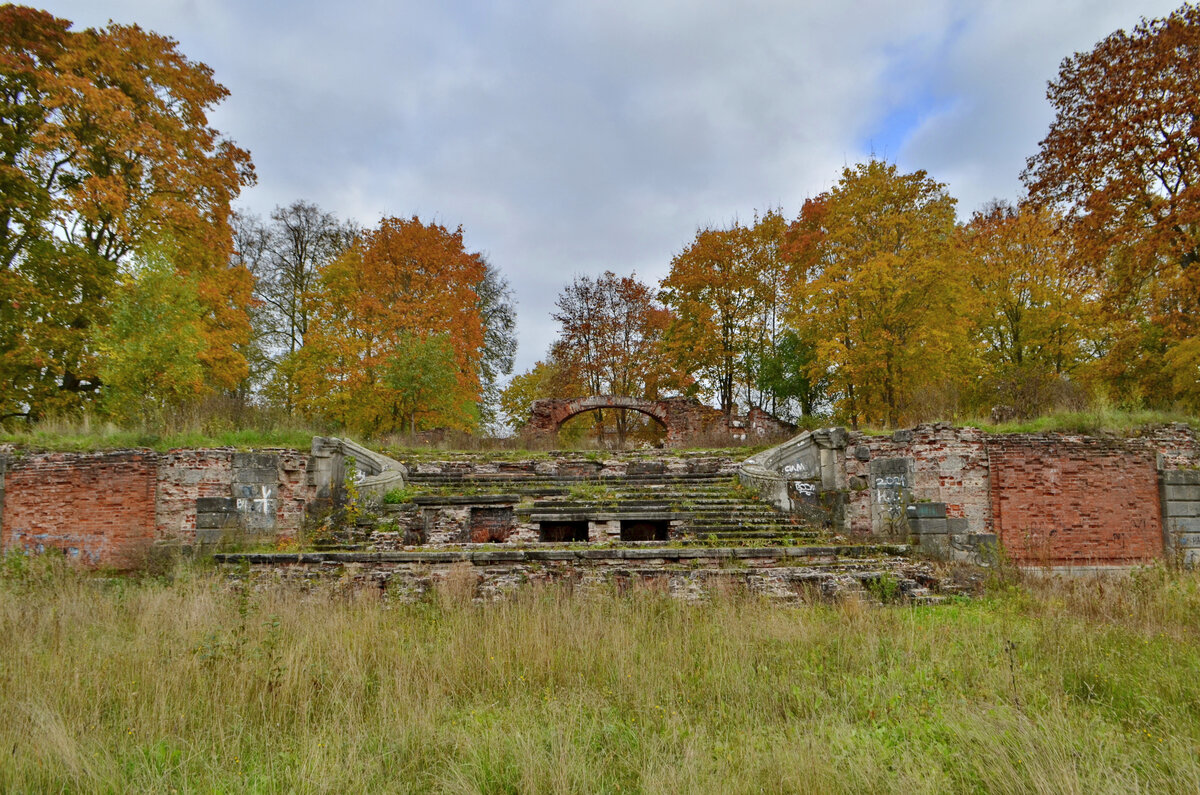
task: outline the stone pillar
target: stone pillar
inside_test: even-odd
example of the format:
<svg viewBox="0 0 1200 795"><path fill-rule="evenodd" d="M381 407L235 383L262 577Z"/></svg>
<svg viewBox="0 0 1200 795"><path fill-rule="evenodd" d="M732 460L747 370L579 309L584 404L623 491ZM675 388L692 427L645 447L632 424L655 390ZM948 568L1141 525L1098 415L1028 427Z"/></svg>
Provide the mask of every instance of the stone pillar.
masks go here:
<svg viewBox="0 0 1200 795"><path fill-rule="evenodd" d="M907 505L906 512L909 530L916 537L919 547L930 555L943 559L949 558L950 546L948 536L948 524L945 503L919 503Z"/></svg>
<svg viewBox="0 0 1200 795"><path fill-rule="evenodd" d="M874 459L870 461L870 479L872 530L877 535L908 533L906 507L913 501L912 490L914 462L911 457Z"/></svg>
<svg viewBox="0 0 1200 795"><path fill-rule="evenodd" d="M1168 470L1160 473L1160 488L1166 551L1168 556L1189 567L1200 566L1200 470Z"/></svg>

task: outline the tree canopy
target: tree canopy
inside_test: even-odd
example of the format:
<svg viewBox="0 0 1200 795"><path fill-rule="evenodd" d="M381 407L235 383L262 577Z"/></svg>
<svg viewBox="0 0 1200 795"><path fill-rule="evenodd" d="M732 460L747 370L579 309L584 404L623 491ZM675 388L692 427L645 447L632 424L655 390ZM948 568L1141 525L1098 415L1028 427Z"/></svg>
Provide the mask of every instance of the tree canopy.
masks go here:
<svg viewBox="0 0 1200 795"><path fill-rule="evenodd" d="M255 179L249 156L208 125L207 113L228 94L206 65L187 59L172 39L136 27L111 23L105 28L71 31L70 22L28 7L0 5L0 304L6 306L0 350L0 379L4 384L0 413L36 415L78 407L101 388L94 333L107 322L108 302L117 284L119 267L141 253L170 242L174 267L195 279L202 309L200 362L213 388L231 388L245 375L246 363L238 348L249 338L250 275L229 265L231 200Z"/></svg>
<svg viewBox="0 0 1200 795"><path fill-rule="evenodd" d="M1163 19L1144 20L1131 31L1116 31L1090 50L1065 58L1047 94L1056 116L1023 175L1033 201L1065 212L1081 262L1093 272L1103 301L1112 341L1101 364L1107 384L1123 400L1162 406L1177 401L1200 408L1200 374L1178 379L1180 360L1187 360L1200 326L1200 8L1187 4Z"/></svg>
<svg viewBox="0 0 1200 795"><path fill-rule="evenodd" d="M486 277L487 265L481 256L464 250L461 231L412 219L384 218L377 229L364 231L352 246L321 269L311 300L312 316L304 346L280 364L298 391L301 410L309 416L338 423L362 434L437 427L473 430L478 420L476 407L480 397L480 368L485 342L485 327L477 287ZM447 348L452 356L439 366L449 370L448 394L433 402L414 400L405 380L413 371L412 361L431 362Z"/></svg>

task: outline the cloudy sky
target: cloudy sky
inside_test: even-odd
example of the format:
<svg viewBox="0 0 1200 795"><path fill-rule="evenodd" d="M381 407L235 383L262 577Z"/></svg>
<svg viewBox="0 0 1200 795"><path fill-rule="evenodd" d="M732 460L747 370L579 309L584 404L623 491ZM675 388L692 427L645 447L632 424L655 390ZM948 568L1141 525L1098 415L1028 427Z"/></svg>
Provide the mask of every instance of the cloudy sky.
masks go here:
<svg viewBox="0 0 1200 795"><path fill-rule="evenodd" d="M542 356L556 329L548 314L557 293L576 275L613 271L656 282L701 226L751 218L756 209L775 207L794 218L804 200L832 186L842 169L874 154L946 182L963 218L993 197L1017 199L1024 158L1033 153L1051 118L1044 87L1065 55L1090 48L1111 31L1171 12L1180 0L922 0L859 2L684 2L680 0L342 0L53 0L42 7L83 27L130 22L175 38L186 56L207 63L232 94L210 121L253 155L259 183L241 196L239 207L265 215L276 205L303 198L369 227L385 215L411 216L463 228L469 249L483 252L511 281L519 311L518 372Z"/></svg>

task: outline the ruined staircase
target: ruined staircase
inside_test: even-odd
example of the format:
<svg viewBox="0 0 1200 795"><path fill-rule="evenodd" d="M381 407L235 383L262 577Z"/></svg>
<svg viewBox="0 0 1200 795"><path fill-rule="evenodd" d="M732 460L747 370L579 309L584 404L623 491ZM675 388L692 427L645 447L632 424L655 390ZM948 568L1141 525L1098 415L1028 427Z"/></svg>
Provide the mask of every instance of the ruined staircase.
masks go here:
<svg viewBox="0 0 1200 795"><path fill-rule="evenodd" d="M794 545L829 541L827 530L799 523L796 518L784 514L741 486L734 477L724 472L572 476L504 473L488 474L409 474L408 488L419 503L442 497L500 496L505 494L518 499L517 516L580 521L589 517L634 517L649 521L667 521L674 525L669 540L685 544L695 542L735 544L744 543Z"/></svg>
<svg viewBox="0 0 1200 795"><path fill-rule="evenodd" d="M815 593L825 598L850 591L871 594L888 592L915 601L935 601L936 580L928 563L913 559L906 544L856 543L833 534L829 529L782 512L737 481L737 460L731 456L691 459L666 466L640 455L607 456L601 461L579 455L492 463L484 453L440 461L408 461L403 491L376 516L300 553L245 555L251 565L298 571L340 571L358 582L403 583L418 590L432 588L456 566L466 565L478 575L480 598L494 596L519 582L548 581L656 583L681 598L700 598L727 583L784 601L807 601ZM518 531L510 537L480 540L471 533L475 512L504 511ZM412 531L423 523L440 528L432 533Z"/></svg>

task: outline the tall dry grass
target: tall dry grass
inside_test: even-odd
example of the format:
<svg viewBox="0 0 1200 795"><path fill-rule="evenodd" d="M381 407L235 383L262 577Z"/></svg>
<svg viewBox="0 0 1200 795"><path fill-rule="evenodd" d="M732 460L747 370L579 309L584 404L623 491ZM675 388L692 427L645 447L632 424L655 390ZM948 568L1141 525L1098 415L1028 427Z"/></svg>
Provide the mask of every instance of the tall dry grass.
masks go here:
<svg viewBox="0 0 1200 795"><path fill-rule="evenodd" d="M49 559L8 558L0 584L0 789L5 791L496 792L880 792L884 791L1195 792L1200 778L1200 575L1157 571L1121 582L1009 585L984 599L929 608L878 607L855 602L793 610L736 597L690 607L649 591L584 598L559 589L527 590L510 603L476 606L452 583L427 602L404 604L330 585L306 591L283 585L239 589L212 571L183 568L170 580L97 580Z"/></svg>

